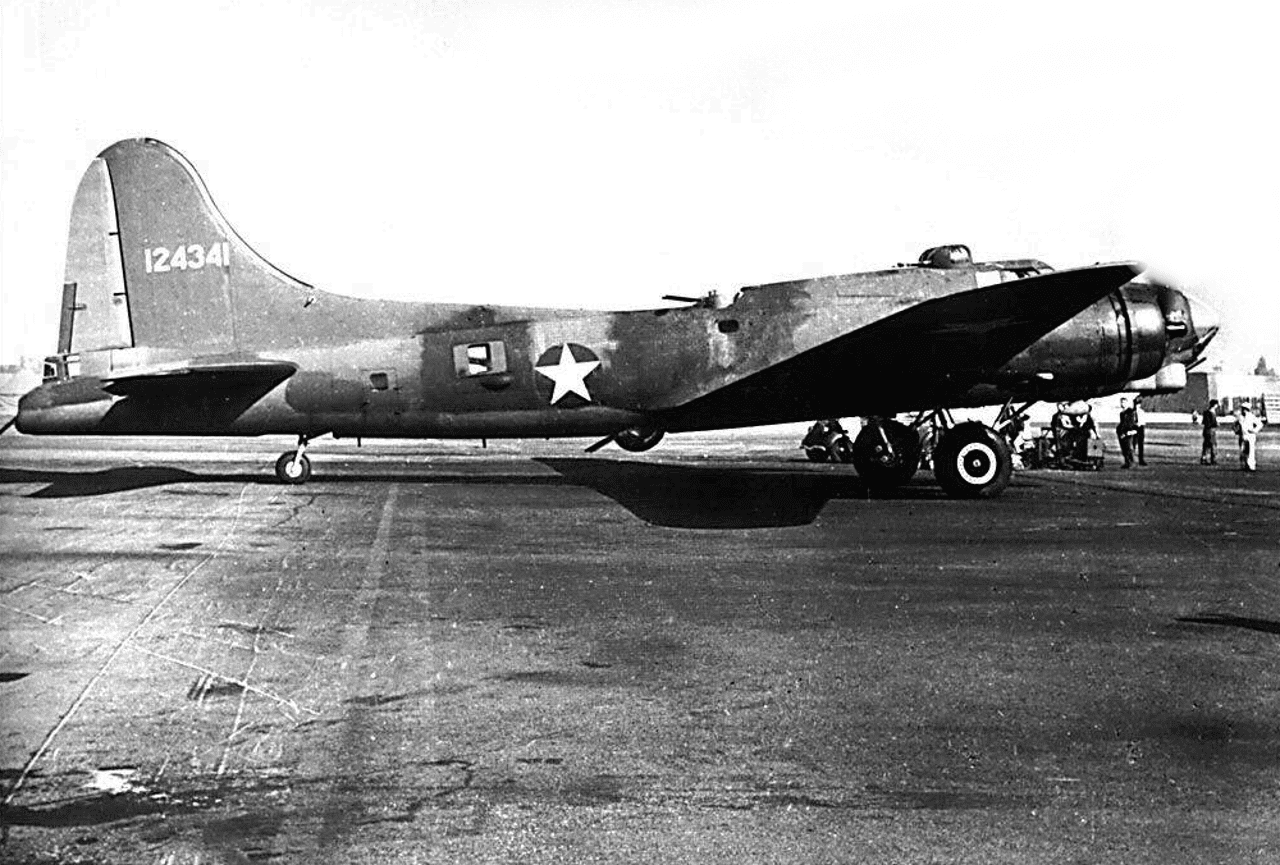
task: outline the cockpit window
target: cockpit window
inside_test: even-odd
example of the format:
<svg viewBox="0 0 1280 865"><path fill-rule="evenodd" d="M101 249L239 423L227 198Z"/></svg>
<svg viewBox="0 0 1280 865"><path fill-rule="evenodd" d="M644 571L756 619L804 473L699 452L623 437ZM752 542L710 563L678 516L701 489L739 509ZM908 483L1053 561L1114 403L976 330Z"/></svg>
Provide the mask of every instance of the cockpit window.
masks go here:
<svg viewBox="0 0 1280 865"><path fill-rule="evenodd" d="M1005 282L1010 282L1052 272L1052 268L1040 262L1023 264L1014 264L1002 266L997 269L988 269L978 270L975 275L978 287L983 287Z"/></svg>
<svg viewBox="0 0 1280 865"><path fill-rule="evenodd" d="M1037 275L1040 273L1039 269L1034 267L1021 267L1017 268L1012 268L1003 272L1011 275L1012 278L1019 279ZM1008 281L1006 278L1004 281Z"/></svg>

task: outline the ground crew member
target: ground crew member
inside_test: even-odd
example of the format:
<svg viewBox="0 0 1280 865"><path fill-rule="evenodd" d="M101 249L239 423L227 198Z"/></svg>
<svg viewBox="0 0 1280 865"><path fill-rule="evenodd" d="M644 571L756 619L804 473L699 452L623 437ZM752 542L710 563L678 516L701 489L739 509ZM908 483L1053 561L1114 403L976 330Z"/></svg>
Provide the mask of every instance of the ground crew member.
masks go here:
<svg viewBox="0 0 1280 865"><path fill-rule="evenodd" d="M1135 396L1133 403L1133 409L1135 414L1136 432L1134 439L1137 461L1140 466L1145 466L1145 439L1146 413L1142 406L1142 396Z"/></svg>
<svg viewBox="0 0 1280 865"><path fill-rule="evenodd" d="M1241 448L1240 459L1244 470L1254 472L1257 468L1256 459L1257 437L1263 426L1263 421L1254 414L1248 405L1243 405L1240 409L1238 420L1238 434Z"/></svg>
<svg viewBox="0 0 1280 865"><path fill-rule="evenodd" d="M1212 399L1201 415L1200 420L1202 428L1202 450L1200 461L1202 465L1216 465L1216 431L1218 424L1217 413L1218 400Z"/></svg>
<svg viewBox="0 0 1280 865"><path fill-rule="evenodd" d="M1116 432L1124 462L1123 469L1131 469L1134 463L1134 446L1138 436L1138 431L1136 409L1129 404L1128 400L1121 399L1121 410Z"/></svg>
<svg viewBox="0 0 1280 865"><path fill-rule="evenodd" d="M1054 452L1058 459L1065 458L1068 454L1067 448L1069 436L1070 422L1066 410L1068 403L1059 401L1056 413L1052 417L1050 427L1054 445Z"/></svg>
<svg viewBox="0 0 1280 865"><path fill-rule="evenodd" d="M1075 459L1086 462L1089 458L1089 441L1099 438L1095 421L1092 415L1092 406L1086 402L1084 416L1076 419L1076 439L1073 448Z"/></svg>

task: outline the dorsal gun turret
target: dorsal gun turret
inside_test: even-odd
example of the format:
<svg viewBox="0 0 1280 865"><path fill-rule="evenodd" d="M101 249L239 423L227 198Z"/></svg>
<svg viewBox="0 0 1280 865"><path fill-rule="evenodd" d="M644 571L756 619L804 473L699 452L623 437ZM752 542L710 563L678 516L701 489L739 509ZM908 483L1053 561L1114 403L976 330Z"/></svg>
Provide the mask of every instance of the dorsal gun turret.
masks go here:
<svg viewBox="0 0 1280 865"><path fill-rule="evenodd" d="M948 269L969 266L973 264L972 253L967 245L959 244L950 244L926 249L919 258L916 266L940 269Z"/></svg>

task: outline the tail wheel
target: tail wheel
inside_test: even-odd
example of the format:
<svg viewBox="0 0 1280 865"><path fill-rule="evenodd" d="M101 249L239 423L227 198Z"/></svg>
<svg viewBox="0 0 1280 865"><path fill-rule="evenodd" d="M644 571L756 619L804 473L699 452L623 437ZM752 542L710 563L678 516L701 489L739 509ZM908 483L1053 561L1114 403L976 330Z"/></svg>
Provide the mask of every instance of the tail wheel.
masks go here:
<svg viewBox="0 0 1280 865"><path fill-rule="evenodd" d="M641 452L649 450L658 444L664 437L665 431L660 429L632 428L622 431L615 436L616 443L625 450L632 452Z"/></svg>
<svg viewBox="0 0 1280 865"><path fill-rule="evenodd" d="M922 449L918 434L905 424L890 419L873 421L866 424L853 443L852 461L860 477L872 488L890 489L899 486L910 480L919 467Z"/></svg>
<svg viewBox="0 0 1280 865"><path fill-rule="evenodd" d="M283 454L279 457L275 465L275 472L278 479L283 483L293 485L301 484L308 480L311 474L311 468L309 460L305 454L299 455L295 450Z"/></svg>
<svg viewBox="0 0 1280 865"><path fill-rule="evenodd" d="M947 494L957 498L990 498L998 495L1009 485L1012 475L1012 458L1008 444L1004 437L982 424L975 422L967 422L958 425L945 432L934 453L934 468L935 476Z"/></svg>

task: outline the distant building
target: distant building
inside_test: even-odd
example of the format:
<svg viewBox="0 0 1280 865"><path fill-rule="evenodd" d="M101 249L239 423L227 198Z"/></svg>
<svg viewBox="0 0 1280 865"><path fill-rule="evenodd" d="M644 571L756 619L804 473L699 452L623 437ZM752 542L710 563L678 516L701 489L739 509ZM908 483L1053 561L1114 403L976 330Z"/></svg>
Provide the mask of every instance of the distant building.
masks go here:
<svg viewBox="0 0 1280 865"><path fill-rule="evenodd" d="M1189 413L1202 410L1212 398L1220 402L1220 413L1227 414L1233 412L1241 405L1246 404L1271 422L1280 421L1280 377L1216 372L1194 372L1189 374L1187 386L1178 393L1148 397L1143 400L1149 411Z"/></svg>

